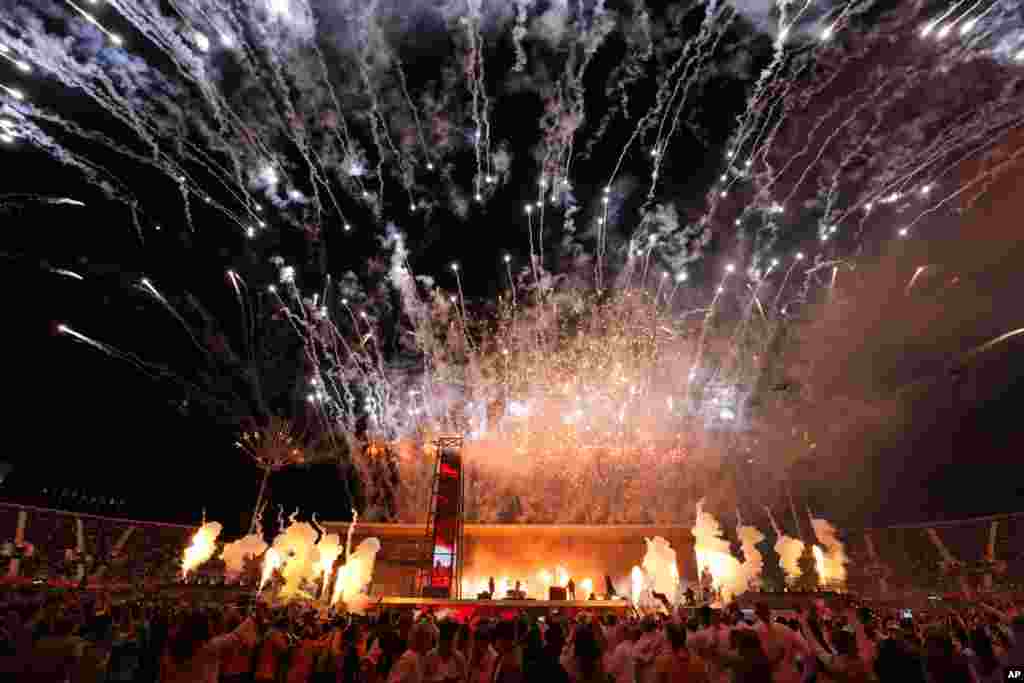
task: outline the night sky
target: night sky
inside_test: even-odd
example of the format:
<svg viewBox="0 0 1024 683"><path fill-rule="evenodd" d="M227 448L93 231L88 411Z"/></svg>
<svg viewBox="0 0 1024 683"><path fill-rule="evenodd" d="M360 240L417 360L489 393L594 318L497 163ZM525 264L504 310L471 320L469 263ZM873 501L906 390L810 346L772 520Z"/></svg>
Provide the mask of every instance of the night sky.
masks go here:
<svg viewBox="0 0 1024 683"><path fill-rule="evenodd" d="M1024 391L1023 337L1011 339L982 354L968 358L968 352L996 336L1023 326L1017 301L1024 282L1018 263L1024 252L1018 237L1018 217L1023 207L1016 189L1021 177L1021 167L993 186L987 198L970 213L932 221L929 240L894 243L869 262L858 277L862 279L841 321L835 321L818 364L833 390L883 401L895 395L901 397L896 408L864 422L866 429L842 436L845 449L808 458L805 477L815 481L810 499L822 510L832 510L838 502L853 518L864 514L872 524L960 518L1015 510L1024 490L1016 471L1022 438L1016 415ZM928 265L908 295L905 288L918 267ZM830 410L827 397L821 411Z"/></svg>
<svg viewBox="0 0 1024 683"><path fill-rule="evenodd" d="M326 275L366 271L368 260L381 257L382 224L352 197L343 197L344 211L358 229L343 233L336 215L324 221L319 247L282 220L252 242L193 199L194 234L185 228L178 189L163 175L87 142L76 147L126 180L144 207L139 239L129 210L32 146L18 143L0 151L4 173L0 241L7 306L4 361L5 458L17 466L7 485L13 496L37 495L42 488L72 488L129 499L124 515L195 522L203 509L231 529L246 523L260 481L256 469L235 446L233 431L189 410L129 366L54 334L61 322L143 357L186 369L197 361L180 326L131 285L145 275L168 291L196 295L230 335L238 333L237 310L223 273L233 267L258 284L273 277L270 254L300 265L304 281L315 290ZM1016 413L1024 398L1024 335L967 360L965 353L1001 333L1024 326L1019 299L1024 289L1019 221L1024 202L1013 190L1024 177L1024 165L1008 169L971 211L937 211L918 228L925 238L892 240L897 218L881 216L866 235L846 238L838 249L857 254L856 268L838 274L839 304L810 309L821 330L806 350L815 380L815 424L822 426L818 450L798 458L790 477L801 501L841 525L855 526L954 518L1017 510L1024 489L1014 466L1024 441ZM510 175L484 207L474 206L463 220L441 206L427 218L409 213L406 199L395 183L385 213L408 234L412 271L436 276L443 287L453 287L445 268L457 260L468 298L481 303L504 291L503 255L523 264L528 251L521 204L534 198L538 164L528 151L537 143L544 102L535 85L502 79L515 57L506 39L487 48L493 129L514 155ZM757 31L759 19L743 18L726 35L686 125L681 126L663 166L661 195L676 197L685 220L701 215L705 192L722 172L723 150L754 79L771 58L771 39ZM298 504L328 520L348 517L343 470L328 464L275 475L271 499L291 509ZM452 49L443 26L416 25L399 49L411 88L428 90L450 64ZM593 203L636 123L619 118L587 162L575 162L572 174L583 217L594 213ZM80 94L41 77L24 85L32 100L85 127L125 138L131 135ZM599 53L584 78L588 126L607 109L605 81L628 49L614 36ZM720 265L741 251L743 236L722 232L690 267L699 286L707 289ZM626 162L622 214L636 213L642 203L649 163L642 146ZM774 245L775 254L816 247L814 221L797 221ZM455 182L470 186L474 167L472 145L461 145L449 156ZM650 68L637 87L631 109L641 112L652 103L661 71ZM148 61L161 59L116 15L110 21ZM216 55L226 92L238 76L229 56ZM530 57L541 66L557 58L540 40L530 44ZM448 188L421 172L425 197L443 197ZM694 12L679 24L683 36L697 33L703 12ZM26 195L76 198L86 208L40 202ZM870 410L838 419L832 412L851 401ZM555 272L566 265L552 244L544 258ZM278 373L286 397L296 369L286 364ZM87 276L84 283L52 273L62 267ZM919 266L926 266L910 291L906 285ZM14 77L6 62L0 69L5 83ZM551 221L555 244L560 220ZM529 77L542 81L539 67Z"/></svg>

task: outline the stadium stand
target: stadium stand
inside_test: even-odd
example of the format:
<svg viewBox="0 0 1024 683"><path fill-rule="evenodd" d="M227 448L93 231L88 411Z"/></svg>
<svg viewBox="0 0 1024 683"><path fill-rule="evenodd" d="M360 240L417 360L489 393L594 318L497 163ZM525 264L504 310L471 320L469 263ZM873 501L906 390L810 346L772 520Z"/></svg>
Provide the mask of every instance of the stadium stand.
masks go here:
<svg viewBox="0 0 1024 683"><path fill-rule="evenodd" d="M849 559L847 587L867 597L896 599L981 592L1024 593L1024 512L958 521L870 529L843 534ZM180 581L182 553L197 528L193 526L123 519L108 516L0 502L0 546L14 544L21 512L25 517L23 542L32 546L32 555L13 562L8 558L0 559L0 576L22 581L77 582L83 574L90 581L116 584L173 583ZM214 558L196 572L204 583L219 583L224 563ZM989 542L994 539L992 559L987 559ZM84 544L79 553L79 535Z"/></svg>
<svg viewBox="0 0 1024 683"><path fill-rule="evenodd" d="M133 583L143 581L173 581L180 573L181 554L196 529L190 526L131 520L6 503L0 503L0 543L11 543L15 540L19 512L25 512L24 542L33 545L33 555L19 560L16 579L76 582L82 574L94 581Z"/></svg>
<svg viewBox="0 0 1024 683"><path fill-rule="evenodd" d="M1024 575L1024 512L958 521L870 529L849 535L846 539L851 571L850 582L854 589L867 595L878 595L883 585L878 579L884 579L885 591L891 595L925 594L940 595L971 593L982 591L1017 592L1022 590L1021 580ZM992 541L992 557L987 556Z"/></svg>

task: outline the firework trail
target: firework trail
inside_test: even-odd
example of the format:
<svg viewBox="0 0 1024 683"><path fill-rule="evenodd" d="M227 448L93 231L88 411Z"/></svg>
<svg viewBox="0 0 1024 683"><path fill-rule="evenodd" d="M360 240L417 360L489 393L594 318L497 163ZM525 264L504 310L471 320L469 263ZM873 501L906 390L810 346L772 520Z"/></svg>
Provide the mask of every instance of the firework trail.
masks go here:
<svg viewBox="0 0 1024 683"><path fill-rule="evenodd" d="M629 89L644 76L647 64L654 52L654 41L651 35L651 25L649 13L641 0L636 5L635 21L638 37L634 37L632 30L626 32L626 39L631 49L625 60L608 76L605 97L609 104L594 133L588 140L586 147L580 156L585 160L590 158L593 148L603 137L612 121L617 117L620 110L628 119Z"/></svg>
<svg viewBox="0 0 1024 683"><path fill-rule="evenodd" d="M713 14L713 2L706 8L706 15L695 43L694 54L683 67L684 76L689 72L691 64L695 66L689 78L680 77L668 101L668 109L662 113L657 132L651 153L654 159L651 181L647 197L648 201L653 201L662 163L668 150L668 143L675 134L680 116L687 99L687 95L694 82L702 73L702 68L714 52L728 27L726 22L715 21L729 13L724 9L717 16ZM674 114L670 111L671 106L682 88ZM672 123L666 136L665 125L671 117Z"/></svg>
<svg viewBox="0 0 1024 683"><path fill-rule="evenodd" d="M427 453L417 446L445 428L466 432L479 467L470 505L483 518L631 520L690 517L693 506L669 503L671 487L693 484L712 435L725 422L746 427L742 410L792 307L836 288L835 275L871 232L886 225L896 238L917 235L925 219L960 203L970 207L1024 152L1011 152L965 179L954 176L964 162L992 152L1024 121L1021 22L1010 2L950 2L926 16L919 7L800 1L682 4L659 10L637 1L627 12L565 3L421 3L258 0L239 4L111 0L99 6L39 0L0 16L0 56L19 72L0 92L3 143L38 147L132 209L139 238L159 210L105 160L112 156L159 179L160 192L190 230L214 220L247 236L253 267L225 272L241 332L235 354L217 320L186 292L141 285L204 356L199 369L147 360L64 326L58 331L215 406L237 425L279 418L314 423L366 473L379 465L363 453L370 444L387 444L402 472L401 488L414 488ZM421 236L400 230L395 204L437 229L437 215L469 223L521 176L530 179L515 201L525 201L526 263L503 257L493 276L509 294L485 305L472 300L457 265L449 275L452 292L412 269ZM744 94L707 162L716 180L683 198L668 153L729 68ZM382 252L358 272L259 252L293 229L322 255L321 233L347 234L358 227L372 232ZM271 415L260 375L270 363L262 343L275 334L296 343L287 384L300 403L290 415ZM542 107L529 154L519 154L492 116L512 91L532 95ZM401 41L419 42L423 26L434 27L443 71L426 84ZM98 128L57 109L36 82L73 93L106 119ZM217 375L257 377L248 397L217 388ZM579 164L607 146L613 153L601 163ZM563 216L548 221L548 201Z"/></svg>
<svg viewBox="0 0 1024 683"><path fill-rule="evenodd" d="M472 115L474 124L473 137L477 169L474 181L474 190L479 202L483 183L489 175L491 130L487 112L488 102L486 93L483 50L483 40L480 30L482 0L467 0L468 14L464 21L468 40L468 52L465 56L465 72L472 98Z"/></svg>

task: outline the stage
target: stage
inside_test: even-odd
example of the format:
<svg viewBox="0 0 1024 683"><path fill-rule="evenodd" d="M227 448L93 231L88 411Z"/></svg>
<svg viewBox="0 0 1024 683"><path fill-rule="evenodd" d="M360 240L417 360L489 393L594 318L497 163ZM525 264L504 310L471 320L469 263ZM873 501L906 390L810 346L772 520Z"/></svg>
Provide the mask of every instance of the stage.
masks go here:
<svg viewBox="0 0 1024 683"><path fill-rule="evenodd" d="M460 620L476 617L488 617L511 618L523 611L532 617L545 616L556 613L571 617L581 612L586 612L599 615L611 614L624 615L631 612L632 606L628 600L568 600L562 601L540 600L491 600L439 599L415 597L382 597L378 603L380 608L399 611L412 610L427 611L439 614L447 613Z"/></svg>
<svg viewBox="0 0 1024 683"><path fill-rule="evenodd" d="M547 524L467 523L463 506L464 489L461 435L440 435L435 442L436 459L425 523L370 523L324 522L322 526L357 544L371 537L380 543L368 592L371 599L392 608L411 607L508 614L520 610L542 613L552 610L627 611L631 607L626 600L596 600L597 594L618 596L629 594L632 572L641 564L654 538L674 548L681 579L697 580L692 530L685 526L657 524ZM550 600L568 597L564 589L555 593L554 587L577 587L583 600ZM480 600L489 595L522 598L513 600ZM479 596L474 600L456 599L460 596ZM575 599L576 589L568 592ZM441 596L445 598L404 596Z"/></svg>
<svg viewBox="0 0 1024 683"><path fill-rule="evenodd" d="M519 578L527 585L542 569L553 573L557 565L564 566L578 584L583 578L590 577L597 592L604 592L604 575L610 575L621 595L629 589L629 578L632 566L641 564L646 550L644 539L659 536L669 541L677 553L679 573L692 584L698 580L690 526L674 525L493 524L465 523L465 545L463 594L475 595L483 590L490 576L499 581L503 576L512 583ZM354 531L353 546L371 536L381 541L381 550L377 557L372 590L374 600L383 595L412 596L417 594L415 579L416 569L423 566L427 551L424 523L358 523ZM349 522L323 522L323 526L345 538Z"/></svg>

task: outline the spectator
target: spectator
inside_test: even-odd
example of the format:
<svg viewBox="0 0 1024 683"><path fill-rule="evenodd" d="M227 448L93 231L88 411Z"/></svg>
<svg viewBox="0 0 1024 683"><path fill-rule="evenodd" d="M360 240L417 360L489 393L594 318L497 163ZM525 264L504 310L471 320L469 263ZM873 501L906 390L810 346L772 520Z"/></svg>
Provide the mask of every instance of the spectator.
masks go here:
<svg viewBox="0 0 1024 683"><path fill-rule="evenodd" d="M923 664L920 657L914 649L902 639L896 638L889 638L881 641L878 646L877 656L874 663L874 670L876 675L881 683L925 683Z"/></svg>
<svg viewBox="0 0 1024 683"><path fill-rule="evenodd" d="M615 683L632 683L636 680L634 650L640 635L640 631L636 626L626 624L618 628L619 634L618 642L613 651L606 655L606 671Z"/></svg>
<svg viewBox="0 0 1024 683"><path fill-rule="evenodd" d="M118 681L134 681L139 677L142 658L143 643L135 618L130 609L125 606L120 606L112 611L112 645L110 658L107 670L107 681L111 683Z"/></svg>
<svg viewBox="0 0 1024 683"><path fill-rule="evenodd" d="M801 677L796 662L809 656L809 649L806 642L799 632L787 626L771 622L771 611L764 603L760 603L755 611L759 621L754 630L759 641L761 650L767 658L774 683L799 683ZM753 657L753 649L748 653ZM750 644L744 639L743 644Z"/></svg>
<svg viewBox="0 0 1024 683"><path fill-rule="evenodd" d="M517 644L516 622L505 619L497 624L494 634L494 645L497 655L492 679L492 683L520 683L524 680L521 648Z"/></svg>
<svg viewBox="0 0 1024 683"><path fill-rule="evenodd" d="M830 679L847 683L867 683L871 678L870 670L858 653L856 637L852 631L844 628L837 631L833 636L834 652L825 649L815 640L807 640L814 649L816 660Z"/></svg>
<svg viewBox="0 0 1024 683"><path fill-rule="evenodd" d="M636 680L640 683L652 683L654 679L654 663L658 655L662 652L664 644L664 637L658 630L656 620L652 617L646 617L640 624L641 633L633 649L633 656L636 674Z"/></svg>
<svg viewBox="0 0 1024 683"><path fill-rule="evenodd" d="M656 683L706 683L709 679L707 666L700 656L687 650L687 634L685 628L679 624L670 623L666 627L666 634L670 650L658 656L655 665Z"/></svg>
<svg viewBox="0 0 1024 683"><path fill-rule="evenodd" d="M732 630L731 644L736 655L727 655L723 658L733 673L732 683L778 683L789 675L787 671L780 677L772 662L762 648L762 642L757 633L751 630L743 629Z"/></svg>
<svg viewBox="0 0 1024 683"><path fill-rule="evenodd" d="M977 683L976 679L968 664L967 658L962 654L955 651L954 645L951 635L935 625L928 633L925 639L925 675L928 683Z"/></svg>
<svg viewBox="0 0 1024 683"><path fill-rule="evenodd" d="M980 683L999 683L1006 680L1005 674L1006 660L997 655L993 642L985 628L979 627L973 630L970 637L970 649L965 653L976 677Z"/></svg>
<svg viewBox="0 0 1024 683"><path fill-rule="evenodd" d="M561 658L563 667L567 672L571 683L604 683L606 679L602 662L601 642L595 632L596 625L588 623L580 623L575 628L571 652Z"/></svg>
<svg viewBox="0 0 1024 683"><path fill-rule="evenodd" d="M468 665L471 683L492 683L493 676L497 655L491 646L492 640L492 630L488 624L477 624L471 635L471 652Z"/></svg>
<svg viewBox="0 0 1024 683"><path fill-rule="evenodd" d="M392 668L388 678L388 683L425 683L424 672L425 656L429 651L433 643L433 628L424 622L418 622L409 631L407 648Z"/></svg>
<svg viewBox="0 0 1024 683"><path fill-rule="evenodd" d="M185 614L179 629L170 640L167 654L164 658L160 679L162 683L217 683L219 677L222 658L242 641L255 642L257 638L257 618L249 618L230 634L212 637L210 621L209 617L201 611L193 610Z"/></svg>
<svg viewBox="0 0 1024 683"><path fill-rule="evenodd" d="M453 621L446 621L439 623L439 637L437 647L428 653L425 662L425 674L424 683L468 683L468 669L466 660L462 654L455 649L454 644L459 625Z"/></svg>
<svg viewBox="0 0 1024 683"><path fill-rule="evenodd" d="M78 626L73 616L65 612L53 620L48 633L35 642L23 673L18 680L27 683L53 683L67 681L75 683L99 680L104 663L87 640L78 635Z"/></svg>

